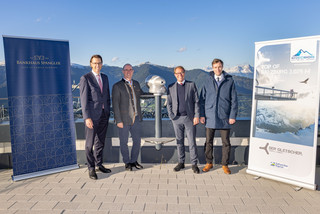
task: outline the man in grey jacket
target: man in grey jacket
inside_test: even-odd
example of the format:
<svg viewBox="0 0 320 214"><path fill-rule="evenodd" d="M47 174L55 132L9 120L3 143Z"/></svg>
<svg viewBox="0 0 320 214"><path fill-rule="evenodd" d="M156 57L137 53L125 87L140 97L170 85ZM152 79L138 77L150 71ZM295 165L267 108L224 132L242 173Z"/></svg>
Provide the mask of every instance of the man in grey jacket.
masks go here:
<svg viewBox="0 0 320 214"><path fill-rule="evenodd" d="M125 64L122 71L123 73L123 79L113 85L112 94L112 103L114 114L114 119L117 125L119 131L120 147L121 152L125 165L125 169L132 172L132 167L139 169L143 168L137 161L139 154L140 150L141 138L141 125L142 117L140 103L140 96L143 92L138 81L132 79L134 71L131 64ZM129 133L131 133L133 144L131 152L131 157L129 157L128 141Z"/></svg>
<svg viewBox="0 0 320 214"><path fill-rule="evenodd" d="M177 66L174 70L174 74L177 80L178 81L168 86L167 101L167 108L169 117L172 121L176 137L178 157L179 159L178 165L174 169L174 171L179 171L185 167L184 163L185 161L185 147L184 145L185 131L187 136L189 146L191 163L193 172L198 174L200 171L197 165L198 160L196 140L196 126L199 122L199 101L198 94L196 86L193 82L185 80L185 69L181 66Z"/></svg>
<svg viewBox="0 0 320 214"><path fill-rule="evenodd" d="M238 108L237 95L233 78L223 70L223 61L219 59L214 59L212 63L213 72L210 72L209 77L205 81L200 97L200 122L206 124L206 138L205 149L206 165L203 169L204 172L208 172L213 166L213 142L215 130L220 130L222 142L222 168L225 174L230 174L231 172L228 165L231 147L230 140L230 133L231 125L235 124Z"/></svg>

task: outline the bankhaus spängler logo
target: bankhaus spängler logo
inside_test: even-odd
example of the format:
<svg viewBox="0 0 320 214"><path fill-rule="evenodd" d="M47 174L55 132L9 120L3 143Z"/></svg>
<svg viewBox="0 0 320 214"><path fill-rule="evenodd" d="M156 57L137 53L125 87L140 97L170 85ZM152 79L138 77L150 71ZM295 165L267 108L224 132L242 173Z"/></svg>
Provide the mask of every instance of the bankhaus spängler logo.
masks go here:
<svg viewBox="0 0 320 214"><path fill-rule="evenodd" d="M42 55L35 55L30 57L26 60L18 60L16 61L17 65L35 65L54 66L61 65L61 63L60 61L56 61L52 59L48 59L50 58Z"/></svg>

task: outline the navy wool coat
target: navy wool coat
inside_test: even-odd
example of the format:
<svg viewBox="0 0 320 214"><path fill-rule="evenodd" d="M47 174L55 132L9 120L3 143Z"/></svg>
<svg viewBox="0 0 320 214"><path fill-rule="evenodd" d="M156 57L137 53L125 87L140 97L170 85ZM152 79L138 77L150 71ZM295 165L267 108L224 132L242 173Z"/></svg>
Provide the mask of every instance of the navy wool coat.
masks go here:
<svg viewBox="0 0 320 214"><path fill-rule="evenodd" d="M230 129L229 119L236 119L238 108L237 94L234 81L231 75L223 71L224 76L223 80L219 86L214 78L214 72L210 72L208 78L206 78L205 83L201 91L200 98L200 117L206 117L206 127L216 129Z"/></svg>

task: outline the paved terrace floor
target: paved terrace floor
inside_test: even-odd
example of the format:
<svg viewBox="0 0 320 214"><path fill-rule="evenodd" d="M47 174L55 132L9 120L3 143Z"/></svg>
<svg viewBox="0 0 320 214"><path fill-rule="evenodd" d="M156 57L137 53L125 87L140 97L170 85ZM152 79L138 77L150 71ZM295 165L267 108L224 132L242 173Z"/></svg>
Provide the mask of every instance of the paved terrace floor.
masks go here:
<svg viewBox="0 0 320 214"><path fill-rule="evenodd" d="M294 213L320 213L320 191L314 191L306 189L295 191L291 185L263 178L254 181L254 176L245 173L246 166L231 166L232 175L225 175L219 165L208 173L194 174L191 169L191 165L186 165L186 169L177 173L173 171L175 164L144 164L144 170L124 171L124 165L118 164L105 164L105 166L112 169L112 173L108 174L97 173L99 179L95 181L88 178L87 168L83 166L76 170L64 172L17 182L11 182L12 170L0 170L0 213L36 213L47 214L54 213L67 214L74 213L78 214L123 213L133 214L138 213L184 213Z"/></svg>

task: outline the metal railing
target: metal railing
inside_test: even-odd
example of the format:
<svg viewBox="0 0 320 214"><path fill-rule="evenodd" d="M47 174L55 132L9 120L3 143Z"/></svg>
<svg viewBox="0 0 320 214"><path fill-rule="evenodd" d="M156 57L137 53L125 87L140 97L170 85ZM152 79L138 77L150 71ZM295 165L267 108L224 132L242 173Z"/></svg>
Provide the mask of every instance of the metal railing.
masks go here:
<svg viewBox="0 0 320 214"><path fill-rule="evenodd" d="M141 107L143 118L147 118L151 119L155 118L155 103L154 96L152 95L142 95L141 98ZM251 103L252 95L247 95L239 94L238 96L238 100L240 100L239 107L238 117L250 117L251 115ZM5 121L9 121L8 100L8 98L0 98L0 101L5 104L0 104L0 123ZM78 119L82 118L82 112L81 108L80 97L78 96L73 96L73 105L74 119ZM161 111L162 118L168 118L168 115L166 107L166 95L161 96L162 100L161 105L162 106ZM113 118L113 111L111 107L110 118Z"/></svg>
<svg viewBox="0 0 320 214"><path fill-rule="evenodd" d="M287 99L296 99L298 93L293 90L294 89L289 90L285 90L277 89L273 87L270 88L266 87L256 86L255 96L266 97L276 98Z"/></svg>

